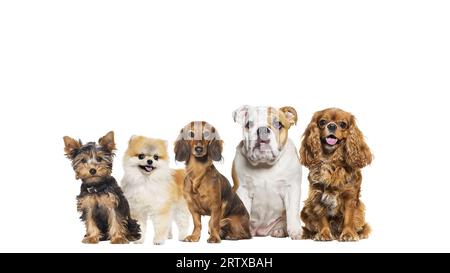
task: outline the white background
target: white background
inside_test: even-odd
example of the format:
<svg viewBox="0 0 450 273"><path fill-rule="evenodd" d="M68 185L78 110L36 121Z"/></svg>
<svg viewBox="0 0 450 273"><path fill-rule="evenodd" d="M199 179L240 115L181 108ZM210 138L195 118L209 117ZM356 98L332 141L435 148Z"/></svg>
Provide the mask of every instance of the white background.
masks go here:
<svg viewBox="0 0 450 273"><path fill-rule="evenodd" d="M450 4L445 1L299 1L90 1L1 1L0 6L0 178L1 184L0 213L1 251L10 252L256 252L450 252L449 225L449 102L446 98L450 87ZM76 213L75 197L79 191L80 182L75 180L69 161L63 155L63 136L67 135L85 140L95 140L110 130L115 130L118 150L113 175L120 181L123 172L121 159L131 134L140 134L167 139L172 144L181 128L190 120L206 120L216 126L225 142L224 162L217 167L229 178L235 147L241 137L241 128L232 122L231 111L243 104L280 106L291 105L299 112L299 124L288 133L298 147L301 135L314 112L329 106L340 107L355 114L375 156L373 164L363 170L362 199L367 204L367 219L373 228L373 235L367 240L356 243L324 243L266 238L212 245L206 244L207 218L204 218L203 236L200 243L183 243L172 240L161 246L153 246L150 240L144 245L111 246L108 242L93 246L80 243L85 230ZM304 168L302 200L306 199L308 184ZM174 163L172 151L172 166L182 168L182 163Z"/></svg>

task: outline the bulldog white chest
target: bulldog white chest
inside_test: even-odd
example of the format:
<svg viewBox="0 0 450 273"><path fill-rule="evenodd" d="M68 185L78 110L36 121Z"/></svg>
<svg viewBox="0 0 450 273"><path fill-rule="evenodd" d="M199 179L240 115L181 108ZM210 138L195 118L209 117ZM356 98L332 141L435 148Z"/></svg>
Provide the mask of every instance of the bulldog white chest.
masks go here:
<svg viewBox="0 0 450 273"><path fill-rule="evenodd" d="M299 219L300 209L300 204L301 166L299 162L295 147L290 141L286 146L284 151L277 163L272 166L252 166L247 160L243 154L237 151L234 164L237 176L239 180L240 186L237 192L239 196L243 201L250 215L251 225L251 229L254 236L264 236L271 235L279 229L281 233L287 234L287 218L296 214ZM300 224L298 218L298 226Z"/></svg>

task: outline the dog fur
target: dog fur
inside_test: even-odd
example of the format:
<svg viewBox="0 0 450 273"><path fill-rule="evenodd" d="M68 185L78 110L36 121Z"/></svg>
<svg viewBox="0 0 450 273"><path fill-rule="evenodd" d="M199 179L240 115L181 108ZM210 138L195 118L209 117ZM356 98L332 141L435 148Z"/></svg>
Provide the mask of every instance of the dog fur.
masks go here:
<svg viewBox="0 0 450 273"><path fill-rule="evenodd" d="M213 161L220 161L222 157L223 142L220 139L217 130L209 124L204 122L191 122L182 129L175 145L176 160L186 162L186 176L184 190L185 197L188 203L190 211L192 215L194 224L194 229L191 235L186 237L184 241L191 242L195 242L199 241L201 232L201 215L210 215L211 217L209 224L209 234L208 243L220 243L222 239L232 240L249 239L251 238L249 227L249 216L242 202L231 187L228 181L213 165Z"/></svg>
<svg viewBox="0 0 450 273"><path fill-rule="evenodd" d="M127 151L125 153L123 161L124 171L124 176L121 182L122 187L131 205L131 215L137 219L142 229L142 238L137 243L143 243L145 239L145 235L148 217L153 221L154 233L153 244L158 245L163 244L166 239L172 237L171 230L171 224L173 219L178 227L178 236L179 240L184 240L188 232L190 215L186 201L183 196L183 189L185 174L185 170L174 170L169 167L169 160L166 141L139 136L134 136L130 139Z"/></svg>

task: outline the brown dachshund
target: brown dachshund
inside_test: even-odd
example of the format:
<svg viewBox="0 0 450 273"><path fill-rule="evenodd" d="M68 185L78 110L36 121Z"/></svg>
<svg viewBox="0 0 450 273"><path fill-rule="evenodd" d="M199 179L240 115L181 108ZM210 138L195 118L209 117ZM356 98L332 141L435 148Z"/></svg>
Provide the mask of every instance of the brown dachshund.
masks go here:
<svg viewBox="0 0 450 273"><path fill-rule="evenodd" d="M372 162L372 154L361 132L357 127L355 117L349 113L336 108L329 108L315 113L304 134L300 151L301 163L311 170L308 177L310 184L309 195L301 214L301 218L305 224L303 236L304 239L313 239L319 241L329 241L335 239L342 241L354 241L367 238L370 232L370 227L365 221L365 208L360 198L361 184L362 180L361 169Z"/></svg>
<svg viewBox="0 0 450 273"><path fill-rule="evenodd" d="M251 235L249 227L249 215L244 205L238 196L233 190L229 182L213 165L213 161L220 161L222 158L222 149L223 142L219 137L217 130L207 122L201 121L197 122L191 122L182 129L175 144L176 161L186 162L186 176L184 186L184 196L187 201L189 209L193 217L194 229L191 235L186 237L184 241L189 242L199 242L201 231L201 215L210 215L208 243L220 243L222 239L231 240L250 239Z"/></svg>

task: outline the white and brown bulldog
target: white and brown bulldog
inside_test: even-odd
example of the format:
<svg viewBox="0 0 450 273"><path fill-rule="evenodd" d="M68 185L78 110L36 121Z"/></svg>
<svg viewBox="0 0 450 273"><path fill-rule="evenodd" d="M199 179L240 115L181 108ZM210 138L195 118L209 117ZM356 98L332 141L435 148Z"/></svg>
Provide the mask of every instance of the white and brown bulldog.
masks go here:
<svg viewBox="0 0 450 273"><path fill-rule="evenodd" d="M237 147L232 173L235 186L240 185L237 192L244 204L250 215L251 231L253 236L263 236L284 237L289 236L293 239L300 239L301 235L300 212L301 187L302 171L296 147L288 137L288 129L296 123L298 118L296 111L293 107L283 107L279 109L272 107L255 107L244 105L233 112L234 121L243 127L243 139Z"/></svg>

